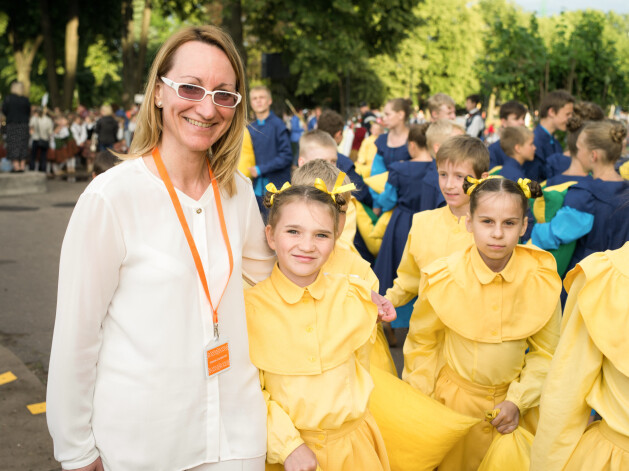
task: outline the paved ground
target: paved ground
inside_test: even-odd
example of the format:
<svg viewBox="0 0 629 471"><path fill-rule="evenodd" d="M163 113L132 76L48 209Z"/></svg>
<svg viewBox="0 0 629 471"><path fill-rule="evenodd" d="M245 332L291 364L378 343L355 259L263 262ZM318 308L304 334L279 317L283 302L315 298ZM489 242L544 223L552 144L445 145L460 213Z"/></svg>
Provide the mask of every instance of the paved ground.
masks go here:
<svg viewBox="0 0 629 471"><path fill-rule="evenodd" d="M45 384L54 321L59 254L62 240L73 206L86 184L48 181L48 193L0 198L0 376L10 370L18 379L0 386L0 469L10 471L24 470L43 471L59 469L53 457L51 440L48 434L44 414L32 415L25 406L45 401Z"/></svg>
<svg viewBox="0 0 629 471"><path fill-rule="evenodd" d="M0 386L0 470L44 471L60 469L53 457L51 440L46 426L44 413L32 415L25 406L45 401L45 387L55 315L59 254L64 233L74 205L86 184L53 180L47 182L48 193L0 198L0 376L10 370L18 379ZM402 346L406 330L397 330L398 347L390 349L400 373L402 363Z"/></svg>

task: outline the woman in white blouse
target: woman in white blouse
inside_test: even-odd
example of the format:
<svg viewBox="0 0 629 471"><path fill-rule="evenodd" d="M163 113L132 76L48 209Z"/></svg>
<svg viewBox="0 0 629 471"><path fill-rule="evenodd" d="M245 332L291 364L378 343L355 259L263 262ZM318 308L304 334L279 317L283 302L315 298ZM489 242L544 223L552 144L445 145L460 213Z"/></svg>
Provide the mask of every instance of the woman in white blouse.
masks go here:
<svg viewBox="0 0 629 471"><path fill-rule="evenodd" d="M249 181L236 171L246 117L245 78L242 64L231 38L216 27L190 27L175 34L162 46L152 66L130 153L124 162L96 178L81 195L68 226L61 253L57 311L48 381L47 418L57 457L65 470L258 470L263 470L266 448L266 412L256 369L250 364L241 277L260 281L270 273L274 260L264 240L263 225ZM208 351L215 352L217 330L221 343L228 343L230 368L223 361L210 366ZM173 196L167 190L168 180L174 185ZM195 264L194 250L202 266ZM190 228L188 240L183 226ZM176 212L178 203L183 219Z"/></svg>

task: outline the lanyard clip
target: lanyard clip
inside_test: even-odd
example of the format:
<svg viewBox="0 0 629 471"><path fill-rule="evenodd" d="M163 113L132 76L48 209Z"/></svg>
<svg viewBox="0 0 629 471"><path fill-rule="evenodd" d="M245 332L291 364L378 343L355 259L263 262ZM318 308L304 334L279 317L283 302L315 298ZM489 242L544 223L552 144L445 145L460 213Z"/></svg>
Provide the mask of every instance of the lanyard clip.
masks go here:
<svg viewBox="0 0 629 471"><path fill-rule="evenodd" d="M219 338L219 334L218 323L214 323L214 338L217 339Z"/></svg>

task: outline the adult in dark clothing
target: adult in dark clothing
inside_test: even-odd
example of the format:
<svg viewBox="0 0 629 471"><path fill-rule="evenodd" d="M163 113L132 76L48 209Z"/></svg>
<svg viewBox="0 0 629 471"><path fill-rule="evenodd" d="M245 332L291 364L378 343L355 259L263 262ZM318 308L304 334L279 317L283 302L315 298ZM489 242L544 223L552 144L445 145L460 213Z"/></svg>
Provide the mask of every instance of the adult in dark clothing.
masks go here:
<svg viewBox="0 0 629 471"><path fill-rule="evenodd" d="M361 122L362 126L367 130L367 133L371 134L371 123L376 120L376 116L371 110L366 102L360 102Z"/></svg>
<svg viewBox="0 0 629 471"><path fill-rule="evenodd" d="M24 172L26 161L30 151L28 147L29 137L30 101L24 95L24 85L20 82L14 82L11 86L10 93L6 98L2 106L2 112L6 120L6 137L7 157L12 163L13 168L11 172Z"/></svg>
<svg viewBox="0 0 629 471"><path fill-rule="evenodd" d="M101 108L101 118L96 123L94 130L98 137L98 152L108 149L112 149L114 145L119 139L117 138L119 126L118 121L113 116L113 111L110 105L103 105Z"/></svg>

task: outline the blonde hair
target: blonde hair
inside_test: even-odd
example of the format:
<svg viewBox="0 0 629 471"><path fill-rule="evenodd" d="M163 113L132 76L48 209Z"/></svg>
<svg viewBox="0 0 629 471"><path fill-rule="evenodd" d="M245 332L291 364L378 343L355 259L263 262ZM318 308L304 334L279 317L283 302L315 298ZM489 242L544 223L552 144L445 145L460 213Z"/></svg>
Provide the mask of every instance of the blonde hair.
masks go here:
<svg viewBox="0 0 629 471"><path fill-rule="evenodd" d="M268 98L272 98L272 95L270 90L267 86L263 85L258 85L253 87L252 87L249 92L250 94L255 91L264 91L270 97Z"/></svg>
<svg viewBox="0 0 629 471"><path fill-rule="evenodd" d="M435 111L439 110L442 105L446 105L450 107L456 107L454 100L448 95L444 93L436 93L429 98L427 102L431 115Z"/></svg>
<svg viewBox="0 0 629 471"><path fill-rule="evenodd" d="M595 121L587 123L582 130L584 137L585 144L589 150L601 150L604 154L603 162L607 164L614 164L621 156L627 134L627 127L622 123L618 121L608 119L604 121Z"/></svg>
<svg viewBox="0 0 629 471"><path fill-rule="evenodd" d="M426 143L429 151L432 155L435 143L436 144L442 145L448 138L452 136L455 129L465 134L465 130L455 122L450 120L438 120L429 126L426 132Z"/></svg>
<svg viewBox="0 0 629 471"><path fill-rule="evenodd" d="M333 164L325 160L320 159L316 159L305 163L305 164L296 169L292 176L291 181L293 185L313 185L316 179L319 178L325 183L328 190L332 190L341 171ZM349 202L351 198L351 191L342 194L345 201ZM352 182L346 174L342 184L344 185Z"/></svg>
<svg viewBox="0 0 629 471"><path fill-rule="evenodd" d="M210 25L185 27L174 34L161 46L151 67L147 81L144 100L137 115L137 125L128 155L118 156L124 159L136 158L151 152L159 143L163 129L162 112L155 104L155 92L157 83L161 76L165 76L172 69L175 54L183 44L193 41L198 41L218 48L225 53L233 68L236 75L236 90L242 97L241 103L236 107L231 124L228 129L208 150L210 165L221 189L224 189L231 197L236 191L234 176L239 161L246 120L247 107L245 75L241 59L234 43L230 36L220 28Z"/></svg>
<svg viewBox="0 0 629 471"><path fill-rule="evenodd" d="M10 89L10 93L17 95L23 96L24 94L24 85L22 82L16 81L11 84Z"/></svg>
<svg viewBox="0 0 629 471"><path fill-rule="evenodd" d="M500 139L500 146L507 156L513 157L516 145L521 146L525 144L533 136L533 132L525 126L512 126L501 130Z"/></svg>
<svg viewBox="0 0 629 471"><path fill-rule="evenodd" d="M315 129L307 132L302 135L299 141L299 156L302 157L307 158L308 154L314 149L323 147L324 148L332 148L336 153L337 147L336 143L330 134L321 130Z"/></svg>
<svg viewBox="0 0 629 471"><path fill-rule="evenodd" d="M482 174L489 171L490 159L488 148L480 139L463 134L463 135L454 136L447 139L440 147L436 155L436 162L437 166L447 161L456 164L468 161L472 163L475 178L481 178Z"/></svg>
<svg viewBox="0 0 629 471"><path fill-rule="evenodd" d="M103 105L102 105L100 109L100 114L103 116L110 116L113 114L113 110L111 105L107 104Z"/></svg>

